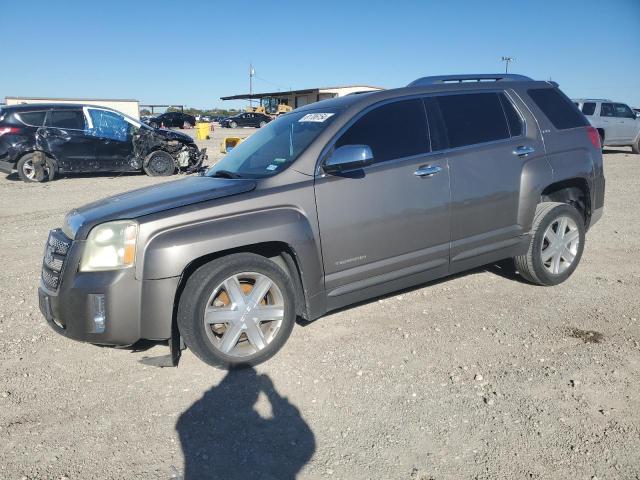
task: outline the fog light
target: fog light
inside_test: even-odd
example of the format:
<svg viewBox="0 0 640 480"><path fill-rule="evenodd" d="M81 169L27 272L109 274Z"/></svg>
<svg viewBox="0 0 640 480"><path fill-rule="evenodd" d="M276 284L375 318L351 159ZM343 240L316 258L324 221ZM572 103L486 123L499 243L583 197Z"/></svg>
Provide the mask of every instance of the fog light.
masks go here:
<svg viewBox="0 0 640 480"><path fill-rule="evenodd" d="M105 296L101 294L90 294L89 296L90 298L93 322L93 328L92 333L104 333L105 329L106 316L105 301Z"/></svg>

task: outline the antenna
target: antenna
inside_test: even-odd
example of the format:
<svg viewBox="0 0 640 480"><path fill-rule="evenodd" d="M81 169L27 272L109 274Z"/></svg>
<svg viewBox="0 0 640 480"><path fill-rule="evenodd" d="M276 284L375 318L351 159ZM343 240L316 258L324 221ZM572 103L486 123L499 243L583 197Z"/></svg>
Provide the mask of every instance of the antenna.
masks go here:
<svg viewBox="0 0 640 480"><path fill-rule="evenodd" d="M515 60L515 58L513 57L506 56L502 56L501 59L504 63L505 61L505 74L508 73L508 69L509 63Z"/></svg>

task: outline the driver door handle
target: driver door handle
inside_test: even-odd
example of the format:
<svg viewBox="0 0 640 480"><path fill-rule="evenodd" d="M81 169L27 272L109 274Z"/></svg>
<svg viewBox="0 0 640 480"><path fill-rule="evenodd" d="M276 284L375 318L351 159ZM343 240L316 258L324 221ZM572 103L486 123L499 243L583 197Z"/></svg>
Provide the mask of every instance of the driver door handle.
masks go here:
<svg viewBox="0 0 640 480"><path fill-rule="evenodd" d="M425 166L419 167L414 173L415 176L422 177L431 177L436 174L440 172L442 168L438 166L426 165Z"/></svg>
<svg viewBox="0 0 640 480"><path fill-rule="evenodd" d="M535 152L535 148L528 146L518 146L513 152L514 155L521 156L526 156L530 154Z"/></svg>

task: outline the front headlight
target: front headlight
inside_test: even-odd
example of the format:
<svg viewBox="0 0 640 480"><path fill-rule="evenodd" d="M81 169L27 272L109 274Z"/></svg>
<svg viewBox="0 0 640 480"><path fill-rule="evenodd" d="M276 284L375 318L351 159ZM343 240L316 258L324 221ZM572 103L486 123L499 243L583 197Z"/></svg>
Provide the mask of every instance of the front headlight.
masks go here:
<svg viewBox="0 0 640 480"><path fill-rule="evenodd" d="M134 265L138 226L136 222L127 220L108 222L94 227L89 234L80 264L80 271L86 272L93 271L116 270L130 267Z"/></svg>

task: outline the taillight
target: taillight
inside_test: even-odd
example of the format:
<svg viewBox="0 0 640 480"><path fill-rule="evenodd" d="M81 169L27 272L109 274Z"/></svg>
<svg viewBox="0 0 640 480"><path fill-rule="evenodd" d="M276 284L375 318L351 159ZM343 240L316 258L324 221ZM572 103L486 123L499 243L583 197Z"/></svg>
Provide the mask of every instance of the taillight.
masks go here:
<svg viewBox="0 0 640 480"><path fill-rule="evenodd" d="M20 129L15 127L0 127L0 137L4 135L5 134L16 134L20 132Z"/></svg>
<svg viewBox="0 0 640 480"><path fill-rule="evenodd" d="M593 126L588 126L587 128L587 132L590 140L593 145L596 149L601 149L600 135L596 128L592 127Z"/></svg>

